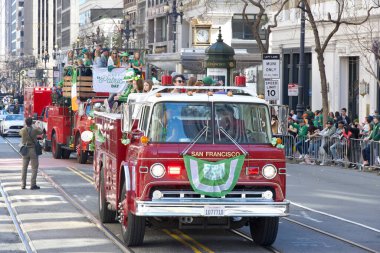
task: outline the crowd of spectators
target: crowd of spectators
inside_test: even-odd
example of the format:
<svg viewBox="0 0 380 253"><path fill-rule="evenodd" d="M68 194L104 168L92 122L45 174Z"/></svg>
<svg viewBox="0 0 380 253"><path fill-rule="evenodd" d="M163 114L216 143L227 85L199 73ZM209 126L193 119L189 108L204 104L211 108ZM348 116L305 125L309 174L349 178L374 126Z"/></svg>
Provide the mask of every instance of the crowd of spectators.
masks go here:
<svg viewBox="0 0 380 253"><path fill-rule="evenodd" d="M303 160L301 163L314 164L316 160L321 161L320 165L326 165L330 161L335 164L339 164L348 161L351 167L357 166L358 162L361 161L363 166L371 165L376 162L380 162L378 155L379 150L380 132L380 116L377 110L373 115L366 116L364 121L354 120L347 114L347 109L343 108L338 112L330 112L327 120L327 124L323 127L323 118L322 111L318 110L312 112L308 106L300 120L292 109L288 118L288 134L294 137L295 143L291 144L287 141L288 146L285 151L288 155L294 151L296 158ZM375 157L370 157L373 153Z"/></svg>

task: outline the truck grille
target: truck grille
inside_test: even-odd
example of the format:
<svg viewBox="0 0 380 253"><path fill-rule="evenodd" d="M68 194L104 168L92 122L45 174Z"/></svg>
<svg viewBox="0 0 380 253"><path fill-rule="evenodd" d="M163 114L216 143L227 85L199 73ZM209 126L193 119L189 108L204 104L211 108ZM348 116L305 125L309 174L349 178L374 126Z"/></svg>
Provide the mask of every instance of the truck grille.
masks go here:
<svg viewBox="0 0 380 253"><path fill-rule="evenodd" d="M22 126L10 126L9 129L21 129L24 127Z"/></svg>
<svg viewBox="0 0 380 253"><path fill-rule="evenodd" d="M237 201L235 202L247 201L245 202L254 201L268 201L268 199L264 198L264 193L268 191L268 189L259 189L261 190L241 191L233 191L223 197L219 198L211 197L196 193L197 192L186 190L160 190L163 196L159 199L160 201L169 200L179 199L182 201L203 201L207 202L220 201L222 200L228 202L232 202ZM273 191L269 190L270 191L273 193ZM274 193L273 196L274 198Z"/></svg>

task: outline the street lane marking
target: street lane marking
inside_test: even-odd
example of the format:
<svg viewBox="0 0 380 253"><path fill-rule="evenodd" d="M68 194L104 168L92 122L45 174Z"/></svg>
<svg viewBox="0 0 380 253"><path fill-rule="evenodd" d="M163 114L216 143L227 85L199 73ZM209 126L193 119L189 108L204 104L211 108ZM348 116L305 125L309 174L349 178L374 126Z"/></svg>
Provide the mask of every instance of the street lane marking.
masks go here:
<svg viewBox="0 0 380 253"><path fill-rule="evenodd" d="M164 232L174 239L178 241L184 245L191 248L192 249L194 253L202 253L199 249L189 243L183 239L178 235L174 233L172 233L167 229L162 229L163 233Z"/></svg>
<svg viewBox="0 0 380 253"><path fill-rule="evenodd" d="M92 181L94 181L93 178L77 168L69 166L69 168L70 168L76 171L85 177Z"/></svg>
<svg viewBox="0 0 380 253"><path fill-rule="evenodd" d="M89 179L90 178L86 175L84 175L79 171L78 170L71 167L67 167L67 169L71 170L73 173L77 174L77 175L85 180L91 184L95 185L94 184L94 181L91 179L93 178Z"/></svg>
<svg viewBox="0 0 380 253"><path fill-rule="evenodd" d="M202 248L205 252L210 253L214 253L214 251L213 251L204 245L200 243L188 235L181 231L177 229L176 229L173 231L180 235L188 241L190 241L197 246L199 247L197 248Z"/></svg>
<svg viewBox="0 0 380 253"><path fill-rule="evenodd" d="M323 222L322 221L312 218L304 211L301 211L302 217L309 220L319 223Z"/></svg>
<svg viewBox="0 0 380 253"><path fill-rule="evenodd" d="M372 227L370 227L366 225L349 220L343 218L327 213L310 208L294 202L290 201L291 204L304 209L323 215L340 220L345 222L359 226L375 232L380 233L380 230Z"/></svg>

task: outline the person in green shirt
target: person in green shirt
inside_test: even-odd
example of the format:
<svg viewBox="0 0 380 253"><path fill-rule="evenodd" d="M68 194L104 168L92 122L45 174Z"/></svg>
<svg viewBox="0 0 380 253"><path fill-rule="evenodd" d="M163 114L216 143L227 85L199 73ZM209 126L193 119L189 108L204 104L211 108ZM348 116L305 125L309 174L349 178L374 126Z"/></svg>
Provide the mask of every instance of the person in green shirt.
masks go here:
<svg viewBox="0 0 380 253"><path fill-rule="evenodd" d="M140 58L140 54L139 52L135 52L134 54L134 58L130 61L131 65L131 66L134 70L135 71L135 75L141 75L142 73L143 62Z"/></svg>
<svg viewBox="0 0 380 253"><path fill-rule="evenodd" d="M300 159L303 159L307 149L305 140L306 140L308 132L308 127L306 124L305 119L304 121L303 119L299 121L299 129L297 137L298 141L296 144L296 150L301 154Z"/></svg>
<svg viewBox="0 0 380 253"><path fill-rule="evenodd" d="M374 126L372 131L369 137L364 138L365 141L367 141L371 140L376 142L380 141L380 116L375 116L373 119ZM370 153L371 143L373 148L374 147L379 146L377 145L373 142L368 144L367 145L362 152L363 158L363 166L366 166L371 165L371 158ZM375 148L374 154L378 154L377 150Z"/></svg>

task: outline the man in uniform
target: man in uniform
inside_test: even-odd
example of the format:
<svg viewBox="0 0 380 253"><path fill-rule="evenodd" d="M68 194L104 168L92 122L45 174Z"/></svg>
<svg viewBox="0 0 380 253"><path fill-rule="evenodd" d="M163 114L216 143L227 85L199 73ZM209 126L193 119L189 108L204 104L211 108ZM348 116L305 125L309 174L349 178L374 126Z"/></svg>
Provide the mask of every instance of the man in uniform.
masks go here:
<svg viewBox="0 0 380 253"><path fill-rule="evenodd" d="M32 127L33 120L29 116L25 121L26 126L20 130L21 142L22 144L27 146L28 152L23 158L22 173L22 177L21 188L24 189L26 188L26 183L27 169L29 165L29 162L31 162L32 169L31 184L30 190L36 190L41 188L36 184L36 181L39 163L38 160L38 156L35 150L35 144L34 144L37 140L37 136L43 133L41 129Z"/></svg>

